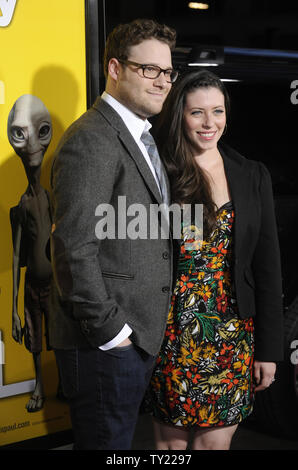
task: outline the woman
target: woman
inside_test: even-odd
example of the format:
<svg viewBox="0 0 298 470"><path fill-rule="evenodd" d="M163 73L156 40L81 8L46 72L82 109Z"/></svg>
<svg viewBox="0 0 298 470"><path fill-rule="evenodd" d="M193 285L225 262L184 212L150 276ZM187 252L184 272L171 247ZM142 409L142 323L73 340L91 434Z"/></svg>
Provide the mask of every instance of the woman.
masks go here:
<svg viewBox="0 0 298 470"><path fill-rule="evenodd" d="M179 250L176 282L164 340L151 381L149 392L152 405L158 449L186 449L191 429L194 431L192 449L228 449L237 425L252 412L254 393L269 387L274 380L276 361L282 360L282 300L280 260L270 175L262 163L246 159L231 148L218 144L226 128L229 99L221 80L210 72L200 71L186 75L175 84L157 124L156 137L170 179L173 202L181 204L204 204L204 240L199 249L194 250L187 235L187 227L183 227Z"/></svg>

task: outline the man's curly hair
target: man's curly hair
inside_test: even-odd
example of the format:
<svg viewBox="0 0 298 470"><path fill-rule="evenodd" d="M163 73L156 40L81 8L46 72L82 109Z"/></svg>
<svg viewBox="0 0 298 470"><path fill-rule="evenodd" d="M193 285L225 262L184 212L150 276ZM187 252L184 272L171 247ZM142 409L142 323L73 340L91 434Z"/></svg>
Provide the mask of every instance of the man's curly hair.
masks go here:
<svg viewBox="0 0 298 470"><path fill-rule="evenodd" d="M176 44L176 31L168 26L160 24L150 19L137 19L129 23L118 25L109 35L106 44L104 56L104 71L106 78L108 75L108 66L110 59L115 58L125 60L128 58L130 47L139 44L143 41L149 39L156 39L169 45L170 49L173 50Z"/></svg>

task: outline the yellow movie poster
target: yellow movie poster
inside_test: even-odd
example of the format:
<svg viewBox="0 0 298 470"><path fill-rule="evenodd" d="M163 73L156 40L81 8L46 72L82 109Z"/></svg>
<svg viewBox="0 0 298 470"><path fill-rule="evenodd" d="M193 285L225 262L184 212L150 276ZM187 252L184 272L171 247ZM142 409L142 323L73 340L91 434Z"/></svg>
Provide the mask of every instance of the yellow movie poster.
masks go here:
<svg viewBox="0 0 298 470"><path fill-rule="evenodd" d="M47 314L51 268L46 249L51 227L50 194L50 171L54 151L60 138L67 127L86 110L85 8L83 0L0 0L0 48L1 52L0 71L0 236L0 305L0 447L70 429L69 413L60 388L55 356L47 341Z"/></svg>

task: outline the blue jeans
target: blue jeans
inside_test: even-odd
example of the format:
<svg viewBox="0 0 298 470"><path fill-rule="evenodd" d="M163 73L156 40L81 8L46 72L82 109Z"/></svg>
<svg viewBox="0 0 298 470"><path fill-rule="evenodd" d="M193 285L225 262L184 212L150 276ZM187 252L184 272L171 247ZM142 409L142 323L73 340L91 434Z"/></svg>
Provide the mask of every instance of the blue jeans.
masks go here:
<svg viewBox="0 0 298 470"><path fill-rule="evenodd" d="M150 380L155 359L136 346L132 344L128 346L114 348L108 351L103 351L99 349L73 350L55 350L63 391L68 400L75 442L74 450L130 450L138 415L139 407Z"/></svg>

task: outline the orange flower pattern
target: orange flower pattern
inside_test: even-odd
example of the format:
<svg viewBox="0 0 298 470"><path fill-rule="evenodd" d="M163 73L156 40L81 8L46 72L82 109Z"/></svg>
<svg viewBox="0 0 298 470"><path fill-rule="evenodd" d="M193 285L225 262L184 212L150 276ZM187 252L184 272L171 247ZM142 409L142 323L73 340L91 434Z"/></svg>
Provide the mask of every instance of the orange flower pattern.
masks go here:
<svg viewBox="0 0 298 470"><path fill-rule="evenodd" d="M176 287L173 294L164 341L159 355L145 402L155 417L164 422L186 427L196 426L205 427L231 425L239 423L251 413L254 399L252 379L252 370L254 343L253 336L254 330L252 318L241 320L237 313L237 305L231 277L233 263L232 259L233 247L232 229L235 215L231 201L218 210L216 226L210 236L203 242L198 250L187 249L188 239L182 235L188 231L182 226L181 246Z"/></svg>

